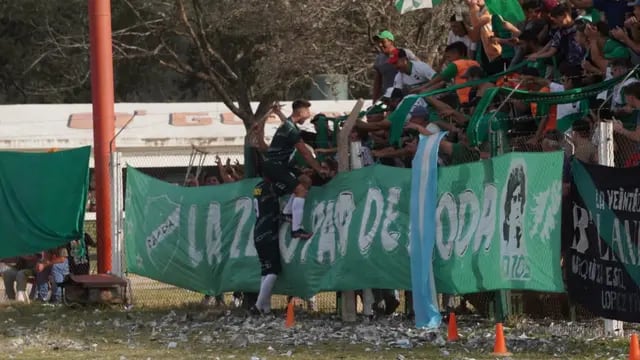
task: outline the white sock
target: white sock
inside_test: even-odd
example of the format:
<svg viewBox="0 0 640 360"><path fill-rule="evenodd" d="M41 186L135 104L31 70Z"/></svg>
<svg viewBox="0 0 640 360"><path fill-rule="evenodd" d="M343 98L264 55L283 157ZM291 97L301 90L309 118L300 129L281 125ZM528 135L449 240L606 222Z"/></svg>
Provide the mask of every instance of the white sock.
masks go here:
<svg viewBox="0 0 640 360"><path fill-rule="evenodd" d="M305 198L298 197L294 197L292 204L292 231L298 231L302 226L302 221L304 210Z"/></svg>
<svg viewBox="0 0 640 360"><path fill-rule="evenodd" d="M256 308L260 309L262 305L259 300L260 298L258 297L255 304ZM265 276L261 276L260 286L260 290L258 291L261 291L263 285L265 280Z"/></svg>
<svg viewBox="0 0 640 360"><path fill-rule="evenodd" d="M256 304L256 307L260 310L266 313L271 312L271 298L272 290L277 278L277 274L269 274L264 277L261 283L260 291L258 297Z"/></svg>
<svg viewBox="0 0 640 360"><path fill-rule="evenodd" d="M283 214L285 214L290 215L292 212L292 206L294 198L294 195L291 195L288 200L283 210L282 209Z"/></svg>

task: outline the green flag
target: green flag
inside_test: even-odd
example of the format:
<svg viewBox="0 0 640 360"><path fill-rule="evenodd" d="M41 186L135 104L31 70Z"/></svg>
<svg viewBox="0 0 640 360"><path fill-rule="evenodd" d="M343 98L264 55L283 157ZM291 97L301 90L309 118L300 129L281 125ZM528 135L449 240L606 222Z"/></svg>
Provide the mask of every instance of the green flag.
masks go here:
<svg viewBox="0 0 640 360"><path fill-rule="evenodd" d="M435 5L440 4L442 0L396 0L395 3L396 9L402 14L407 12L425 8L431 8Z"/></svg>
<svg viewBox="0 0 640 360"><path fill-rule="evenodd" d="M517 0L486 0L485 3L491 14L500 16L504 20L508 21L513 24L516 24L525 20L525 16L521 6Z"/></svg>
<svg viewBox="0 0 640 360"><path fill-rule="evenodd" d="M84 217L89 181L89 162L91 146L50 153L31 153L0 151L0 258L25 255L66 245L72 240L82 239L83 233Z"/></svg>

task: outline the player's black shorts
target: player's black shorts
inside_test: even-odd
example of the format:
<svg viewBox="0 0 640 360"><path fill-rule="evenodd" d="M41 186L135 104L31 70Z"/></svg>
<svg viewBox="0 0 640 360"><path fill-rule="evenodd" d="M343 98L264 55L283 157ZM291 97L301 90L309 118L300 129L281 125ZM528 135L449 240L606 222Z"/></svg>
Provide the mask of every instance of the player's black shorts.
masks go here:
<svg viewBox="0 0 640 360"><path fill-rule="evenodd" d="M254 189L254 205L256 212L256 221L254 227L254 245L256 249L261 266L261 273L263 276L269 274L277 274L281 273L281 259L279 245L280 206L278 196L275 192L275 188L272 183L268 183L263 181L256 185Z"/></svg>
<svg viewBox="0 0 640 360"><path fill-rule="evenodd" d="M270 181L273 185L277 195L280 196L291 194L299 183L297 172L286 164L284 163L266 160L263 167L263 171L264 177Z"/></svg>

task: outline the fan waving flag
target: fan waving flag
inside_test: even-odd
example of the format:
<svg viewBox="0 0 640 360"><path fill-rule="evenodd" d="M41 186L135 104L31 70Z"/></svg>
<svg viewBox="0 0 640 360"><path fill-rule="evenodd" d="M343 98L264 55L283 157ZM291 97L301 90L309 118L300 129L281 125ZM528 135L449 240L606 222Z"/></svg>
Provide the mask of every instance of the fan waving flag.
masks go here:
<svg viewBox="0 0 640 360"><path fill-rule="evenodd" d="M395 0L395 6L400 13L403 14L407 12L425 8L431 8L435 5L439 4L443 0Z"/></svg>

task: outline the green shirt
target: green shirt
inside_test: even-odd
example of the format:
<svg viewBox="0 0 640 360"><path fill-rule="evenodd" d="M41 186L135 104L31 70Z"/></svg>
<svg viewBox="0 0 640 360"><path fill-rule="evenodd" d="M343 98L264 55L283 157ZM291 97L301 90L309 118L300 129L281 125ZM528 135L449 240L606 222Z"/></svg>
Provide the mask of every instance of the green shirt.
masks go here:
<svg viewBox="0 0 640 360"><path fill-rule="evenodd" d="M585 15L591 18L591 22L594 24L596 24L601 21L601 12L595 8L592 7L586 11Z"/></svg>
<svg viewBox="0 0 640 360"><path fill-rule="evenodd" d="M603 51L605 59L609 60L616 59L629 58L630 56L629 49L621 43L613 39L609 38L605 42Z"/></svg>
<svg viewBox="0 0 640 360"><path fill-rule="evenodd" d="M274 135L271 143L266 153L266 160L274 162L288 163L295 149L295 146L301 139L300 131L289 117L276 131Z"/></svg>
<svg viewBox="0 0 640 360"><path fill-rule="evenodd" d="M455 78L458 73L458 69L455 63L454 64L453 62L448 64L444 70L442 70L440 74L439 73L440 78L446 81L449 81Z"/></svg>

